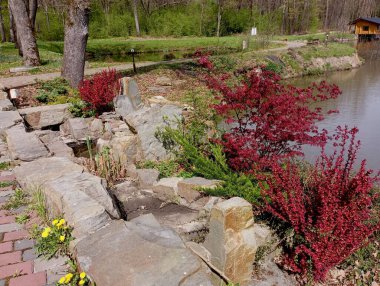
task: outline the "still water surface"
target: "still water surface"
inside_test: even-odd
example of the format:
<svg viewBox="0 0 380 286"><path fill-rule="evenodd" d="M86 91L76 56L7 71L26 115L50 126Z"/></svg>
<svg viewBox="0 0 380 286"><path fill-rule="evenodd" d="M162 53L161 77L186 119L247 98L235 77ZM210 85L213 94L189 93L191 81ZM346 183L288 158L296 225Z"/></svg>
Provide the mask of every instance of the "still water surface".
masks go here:
<svg viewBox="0 0 380 286"><path fill-rule="evenodd" d="M339 114L326 115L326 118L317 124L320 128L324 128L331 132L339 125L359 128L358 138L361 142L361 149L359 153L359 159L367 159L368 167L375 170L380 170L380 55L380 46L378 43L371 46L367 45L359 48L359 54L366 59L366 63L360 68L349 71L335 72L319 77L306 77L292 80L291 83L298 86L304 86L314 81L318 81L325 80L331 83L337 84L344 93L336 99L325 102L320 105L324 110L339 109ZM319 152L318 148L305 148L306 159L311 160L315 159Z"/></svg>

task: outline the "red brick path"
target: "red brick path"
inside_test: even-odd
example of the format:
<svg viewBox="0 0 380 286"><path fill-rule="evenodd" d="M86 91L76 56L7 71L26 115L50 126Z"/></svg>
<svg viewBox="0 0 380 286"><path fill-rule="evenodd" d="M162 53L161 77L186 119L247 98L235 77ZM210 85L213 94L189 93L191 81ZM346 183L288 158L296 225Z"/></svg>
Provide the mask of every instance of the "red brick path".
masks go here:
<svg viewBox="0 0 380 286"><path fill-rule="evenodd" d="M16 215L11 212L13 211L0 210L0 286L43 286L47 284L46 271L34 273L34 255L27 255L33 246L33 242L28 239L28 233L23 225L20 225L15 222ZM0 174L0 182L9 181L15 181L15 177L8 172L4 175ZM2 202L0 206L4 204L9 197L2 195L12 189L10 188L2 188L0 191L0 198Z"/></svg>

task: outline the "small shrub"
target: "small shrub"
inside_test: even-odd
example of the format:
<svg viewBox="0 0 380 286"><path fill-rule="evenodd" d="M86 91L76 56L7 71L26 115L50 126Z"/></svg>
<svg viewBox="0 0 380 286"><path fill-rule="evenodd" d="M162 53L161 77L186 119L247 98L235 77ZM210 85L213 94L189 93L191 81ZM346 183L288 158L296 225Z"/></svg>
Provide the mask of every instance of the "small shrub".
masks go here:
<svg viewBox="0 0 380 286"><path fill-rule="evenodd" d="M120 84L119 80L120 76L114 68L109 70L105 70L100 73L95 74L91 79L82 81L79 87L79 93L82 100L89 104L90 108L96 111L97 114L101 114L102 112L111 110L113 107L113 100L117 95L120 88Z"/></svg>
<svg viewBox="0 0 380 286"><path fill-rule="evenodd" d="M35 248L38 256L43 256L49 259L57 255L69 255L69 245L73 238L71 234L72 230L72 227L68 226L65 220L61 218L57 218L52 221L50 226L43 229L36 238L36 243Z"/></svg>
<svg viewBox="0 0 380 286"><path fill-rule="evenodd" d="M167 61L176 59L176 56L172 53L167 53L169 54L164 54L163 59L163 60Z"/></svg>
<svg viewBox="0 0 380 286"><path fill-rule="evenodd" d="M353 172L360 142L354 141L358 130L354 128L350 130L346 128L339 128L334 136L334 146L339 148L332 155L328 156L323 149L320 157L307 176L303 175L296 164L289 162L283 166L276 164L272 167L272 173L266 179L266 185L262 184L263 194L267 200L266 211L292 228L295 234L292 247L285 246L285 262L293 271L305 274L311 269L314 279L318 281L323 281L328 271L345 260L356 251L364 246L375 232L380 229L379 213L374 209L377 196L372 193L373 184L378 181L379 175L372 176L372 171L366 169L366 162L363 160L357 173Z"/></svg>
<svg viewBox="0 0 380 286"><path fill-rule="evenodd" d="M41 102L44 103L50 103L55 102L57 97L62 96L68 96L71 89L69 85L66 80L62 78L59 78L54 80L40 83L40 87L38 88L37 93L36 99Z"/></svg>
<svg viewBox="0 0 380 286"><path fill-rule="evenodd" d="M281 73L283 69L283 65L275 63L271 61L269 61L267 65L263 68L267 71L271 71L277 74L280 74Z"/></svg>

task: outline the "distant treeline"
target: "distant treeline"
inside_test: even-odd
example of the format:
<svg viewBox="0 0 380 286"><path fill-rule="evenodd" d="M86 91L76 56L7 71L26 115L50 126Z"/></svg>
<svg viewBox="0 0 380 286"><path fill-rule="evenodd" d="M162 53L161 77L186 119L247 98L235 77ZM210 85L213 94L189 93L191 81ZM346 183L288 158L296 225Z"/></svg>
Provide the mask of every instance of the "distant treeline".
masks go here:
<svg viewBox="0 0 380 286"><path fill-rule="evenodd" d="M250 27L257 26L259 32L267 34L289 34L311 32L321 29L329 30L334 29L347 30L350 21L360 16L379 16L380 0L346 0L342 1L326 0L93 0L91 5L90 26L90 37L97 38L144 35L149 36L204 36L227 35L249 31ZM39 0L39 7L37 15L36 28L37 37L42 40L63 40L64 12L59 0ZM6 35L9 31L9 20L7 4L7 0L0 0L2 17L1 18Z"/></svg>

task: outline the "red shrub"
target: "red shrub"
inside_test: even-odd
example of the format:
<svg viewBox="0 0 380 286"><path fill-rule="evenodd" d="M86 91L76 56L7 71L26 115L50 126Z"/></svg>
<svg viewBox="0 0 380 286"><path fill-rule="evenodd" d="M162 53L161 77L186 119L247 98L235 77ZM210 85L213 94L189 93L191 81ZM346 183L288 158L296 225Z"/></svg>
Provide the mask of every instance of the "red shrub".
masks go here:
<svg viewBox="0 0 380 286"><path fill-rule="evenodd" d="M110 110L112 107L112 101L117 95L120 88L120 84L119 80L120 76L115 69L108 69L96 74L89 80L83 80L79 87L79 91L81 99L89 104L91 109L95 109L98 115L102 112Z"/></svg>
<svg viewBox="0 0 380 286"><path fill-rule="evenodd" d="M226 118L227 123L235 128L224 134L222 142L229 161L230 166L236 170L248 172L253 169L264 169L272 164L270 162L296 155L301 155L301 145L308 144L321 146L325 143L326 137L325 131L320 132L314 122L324 119L320 109L310 109L307 105L311 102L323 101L328 99L337 97L341 92L336 85L330 85L325 82L314 84L304 89L282 84L280 76L270 71L258 69L239 75L239 80L231 81L231 76L226 74L220 76L210 73L207 77L207 86L219 94L220 103L214 106L218 114ZM213 71L213 66L207 57L201 57L199 62L210 71Z"/></svg>
<svg viewBox="0 0 380 286"><path fill-rule="evenodd" d="M308 262L311 258L313 275L316 280L323 280L330 269L342 262L349 256L364 245L366 241L375 231L380 229L380 222L374 220L375 214L373 207L377 197L371 193L374 184L380 176L371 176L372 170L366 170L366 161L362 162L358 171L354 174L353 169L360 143L355 141L355 136L358 131L355 127L349 131L347 127L343 129L339 127L335 137L335 146L340 149L328 157L322 148L322 153L311 172L306 179L302 179L301 171L298 167L290 162L284 167L277 164L272 167L272 173L267 179L268 188L264 187L263 195L267 197L267 202L266 210L273 215L291 226L297 235L304 239L286 254L285 262L293 271L304 273L308 270Z"/></svg>

